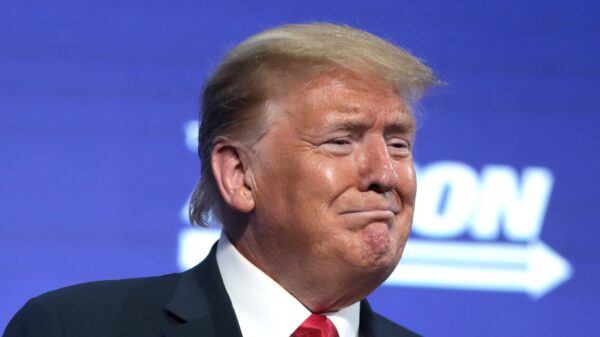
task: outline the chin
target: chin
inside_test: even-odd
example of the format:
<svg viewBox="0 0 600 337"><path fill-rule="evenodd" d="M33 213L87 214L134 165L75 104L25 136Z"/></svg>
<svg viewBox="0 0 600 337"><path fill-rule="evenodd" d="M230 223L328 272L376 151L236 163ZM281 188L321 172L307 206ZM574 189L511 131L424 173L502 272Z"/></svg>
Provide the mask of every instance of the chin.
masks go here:
<svg viewBox="0 0 600 337"><path fill-rule="evenodd" d="M394 249L394 244L390 230L387 224L382 222L375 222L370 224L360 231L360 237L363 254L368 260L373 260L373 262L380 260L385 260L389 259L396 249Z"/></svg>
<svg viewBox="0 0 600 337"><path fill-rule="evenodd" d="M397 234L392 232L385 223L373 223L365 228L361 233L360 241L361 240L360 249L361 247L360 265L366 270L370 272L383 274L386 279L395 268L399 261L403 251L403 241Z"/></svg>

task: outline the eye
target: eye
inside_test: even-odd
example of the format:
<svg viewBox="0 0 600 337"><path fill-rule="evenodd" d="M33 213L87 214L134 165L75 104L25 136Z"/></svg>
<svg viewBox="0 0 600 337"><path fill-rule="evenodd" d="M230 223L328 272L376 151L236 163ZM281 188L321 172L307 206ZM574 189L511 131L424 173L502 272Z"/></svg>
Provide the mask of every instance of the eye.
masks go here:
<svg viewBox="0 0 600 337"><path fill-rule="evenodd" d="M409 154L411 151L411 144L407 141L402 139L398 139L394 138L387 141L389 149L391 155L399 155L401 156Z"/></svg>
<svg viewBox="0 0 600 337"><path fill-rule="evenodd" d="M400 149L404 148L408 148L408 144L404 142L393 142L395 143L391 143L388 145L394 148Z"/></svg>
<svg viewBox="0 0 600 337"><path fill-rule="evenodd" d="M346 145L350 145L351 143L348 139L340 138L335 138L337 139L333 139L328 142L329 144L341 146Z"/></svg>
<svg viewBox="0 0 600 337"><path fill-rule="evenodd" d="M352 152L354 142L351 139L343 137L339 137L337 138L333 138L325 142L322 146L326 151L335 155L344 155Z"/></svg>

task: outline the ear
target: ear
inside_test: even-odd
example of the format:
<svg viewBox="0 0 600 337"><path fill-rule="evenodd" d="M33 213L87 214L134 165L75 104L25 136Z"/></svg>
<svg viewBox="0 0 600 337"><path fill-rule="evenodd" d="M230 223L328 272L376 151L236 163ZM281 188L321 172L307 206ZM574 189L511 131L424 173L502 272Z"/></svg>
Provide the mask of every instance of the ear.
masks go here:
<svg viewBox="0 0 600 337"><path fill-rule="evenodd" d="M214 176L224 201L231 207L236 210L243 213L248 213L254 210L255 204L255 200L250 185L246 183L250 181L247 158L241 149L225 142L221 141L214 146L211 157L211 164Z"/></svg>

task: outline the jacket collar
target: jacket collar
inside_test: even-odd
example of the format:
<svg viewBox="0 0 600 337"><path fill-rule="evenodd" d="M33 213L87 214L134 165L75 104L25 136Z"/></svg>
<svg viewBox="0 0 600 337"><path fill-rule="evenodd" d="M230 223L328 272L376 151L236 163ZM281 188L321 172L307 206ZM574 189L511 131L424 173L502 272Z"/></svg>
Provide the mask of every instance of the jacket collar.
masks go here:
<svg viewBox="0 0 600 337"><path fill-rule="evenodd" d="M200 335L208 337L242 337L235 313L224 286L218 267L216 259L216 245L215 243L206 259L195 267L183 273L172 298L164 308L183 323L166 329L165 336L170 337L195 337Z"/></svg>
<svg viewBox="0 0 600 337"><path fill-rule="evenodd" d="M373 324L374 322L374 313L372 310L370 305L366 299L361 301L360 319L359 326L359 336L378 337L385 337L377 331L377 326Z"/></svg>
<svg viewBox="0 0 600 337"><path fill-rule="evenodd" d="M219 271L216 259L216 243L206 258L199 264L193 268L183 273L172 298L166 306L165 310L180 320L181 324L166 329L164 333L166 337L196 337L200 334L204 337L243 337L230 299L225 289L221 275ZM385 331L380 331L375 315L366 299L361 304L361 309L359 331L359 336L376 337L386 337Z"/></svg>

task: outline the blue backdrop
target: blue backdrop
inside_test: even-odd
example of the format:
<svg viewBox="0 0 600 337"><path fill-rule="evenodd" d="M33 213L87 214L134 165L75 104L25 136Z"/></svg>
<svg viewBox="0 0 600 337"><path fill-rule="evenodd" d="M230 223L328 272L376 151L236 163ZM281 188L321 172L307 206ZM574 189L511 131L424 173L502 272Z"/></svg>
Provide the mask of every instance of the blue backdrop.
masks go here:
<svg viewBox="0 0 600 337"><path fill-rule="evenodd" d="M175 1L4 1L0 5L0 299L0 330L28 298L51 289L85 281L162 274L186 267L202 256L197 248L210 232L191 231L180 215L198 176L199 163L192 147L201 84L227 49L261 29L288 22L325 21L350 24L392 40L424 59L447 84L425 99L419 110L420 125L416 150L420 187L412 242L402 263L388 283L370 296L373 306L388 317L428 336L600 336L597 305L600 301L600 217L597 208L600 127L600 7L596 1L356 1L333 2L307 1Z"/></svg>

